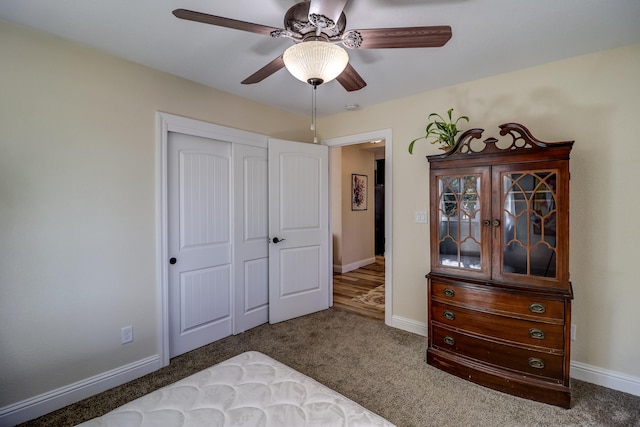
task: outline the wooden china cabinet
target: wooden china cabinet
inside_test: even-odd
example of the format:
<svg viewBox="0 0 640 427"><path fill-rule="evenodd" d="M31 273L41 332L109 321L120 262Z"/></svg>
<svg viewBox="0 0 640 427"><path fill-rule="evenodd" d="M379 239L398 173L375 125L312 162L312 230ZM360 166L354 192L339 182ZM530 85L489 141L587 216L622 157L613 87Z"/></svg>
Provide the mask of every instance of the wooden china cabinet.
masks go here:
<svg viewBox="0 0 640 427"><path fill-rule="evenodd" d="M501 139L489 138L481 141L483 129L472 129L462 134L452 150L444 154L427 157L430 165L430 201L431 271L428 275L428 363L447 372L482 385L514 395L566 408L570 408L570 337L572 288L569 278L569 156L574 141L548 143L537 140L522 124L508 123L500 126Z"/></svg>

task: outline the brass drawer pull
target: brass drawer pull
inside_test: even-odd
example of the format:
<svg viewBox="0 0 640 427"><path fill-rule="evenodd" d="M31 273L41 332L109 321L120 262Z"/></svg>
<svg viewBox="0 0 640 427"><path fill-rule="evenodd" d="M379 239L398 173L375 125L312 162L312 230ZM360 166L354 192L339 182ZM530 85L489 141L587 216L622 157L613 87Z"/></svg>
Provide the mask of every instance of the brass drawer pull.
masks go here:
<svg viewBox="0 0 640 427"><path fill-rule="evenodd" d="M543 331L539 329L531 328L530 330L529 328L529 333L530 337L535 339L539 339L541 340L545 338L545 335Z"/></svg>
<svg viewBox="0 0 640 427"><path fill-rule="evenodd" d="M539 369L543 369L545 365L543 360L539 358L536 358L532 357L528 359L529 366L530 366L533 368Z"/></svg>
<svg viewBox="0 0 640 427"><path fill-rule="evenodd" d="M445 336L444 338L444 342L449 345L453 346L455 343L455 339L449 336Z"/></svg>
<svg viewBox="0 0 640 427"><path fill-rule="evenodd" d="M545 306L543 304L539 303L532 303L529 307L530 311L534 313L544 313L546 310Z"/></svg>
<svg viewBox="0 0 640 427"><path fill-rule="evenodd" d="M455 314L449 311L444 311L443 316L448 320L455 320Z"/></svg>
<svg viewBox="0 0 640 427"><path fill-rule="evenodd" d="M445 288L443 292L445 296L449 297L453 297L455 296L455 292L454 290L449 288Z"/></svg>

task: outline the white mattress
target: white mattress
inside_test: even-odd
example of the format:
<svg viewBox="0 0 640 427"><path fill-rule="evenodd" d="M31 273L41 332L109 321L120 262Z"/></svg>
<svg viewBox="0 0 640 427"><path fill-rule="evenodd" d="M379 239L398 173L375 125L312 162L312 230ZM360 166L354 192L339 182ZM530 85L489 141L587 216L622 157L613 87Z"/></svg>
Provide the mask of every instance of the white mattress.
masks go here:
<svg viewBox="0 0 640 427"><path fill-rule="evenodd" d="M232 358L126 404L100 417L88 421L80 425L84 427L107 426L270 426L284 427L289 426L394 426L391 423L349 399L295 370L259 352L250 351Z"/></svg>

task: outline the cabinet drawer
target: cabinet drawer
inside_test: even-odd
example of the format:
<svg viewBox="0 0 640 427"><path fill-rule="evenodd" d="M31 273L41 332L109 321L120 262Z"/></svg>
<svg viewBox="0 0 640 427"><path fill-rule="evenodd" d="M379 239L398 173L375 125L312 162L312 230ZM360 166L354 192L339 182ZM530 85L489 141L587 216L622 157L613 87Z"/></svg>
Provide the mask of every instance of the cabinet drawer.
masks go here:
<svg viewBox="0 0 640 427"><path fill-rule="evenodd" d="M564 323L565 313L564 301L560 299L553 299L534 296L497 288L473 286L449 283L444 283L434 280L431 284L431 295L439 300L471 307L487 311L524 317L530 319L538 319L555 323Z"/></svg>
<svg viewBox="0 0 640 427"><path fill-rule="evenodd" d="M501 344L485 339L469 335L443 327L436 326L432 328L434 347L489 364L522 372L554 380L555 382L562 383L563 379L563 355L553 354Z"/></svg>
<svg viewBox="0 0 640 427"><path fill-rule="evenodd" d="M552 349L562 350L564 346L564 325L538 322L492 314L485 312L480 312L458 306L432 301L430 318L448 326L488 336L501 340L515 342Z"/></svg>

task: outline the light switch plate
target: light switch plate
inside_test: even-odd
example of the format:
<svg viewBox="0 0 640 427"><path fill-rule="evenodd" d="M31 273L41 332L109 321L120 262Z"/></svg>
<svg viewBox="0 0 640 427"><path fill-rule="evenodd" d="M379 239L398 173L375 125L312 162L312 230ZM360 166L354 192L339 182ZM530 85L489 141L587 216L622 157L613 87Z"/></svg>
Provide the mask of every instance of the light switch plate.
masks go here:
<svg viewBox="0 0 640 427"><path fill-rule="evenodd" d="M425 211L416 211L415 214L415 222L418 223L427 223L427 212Z"/></svg>

